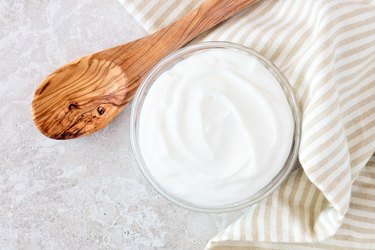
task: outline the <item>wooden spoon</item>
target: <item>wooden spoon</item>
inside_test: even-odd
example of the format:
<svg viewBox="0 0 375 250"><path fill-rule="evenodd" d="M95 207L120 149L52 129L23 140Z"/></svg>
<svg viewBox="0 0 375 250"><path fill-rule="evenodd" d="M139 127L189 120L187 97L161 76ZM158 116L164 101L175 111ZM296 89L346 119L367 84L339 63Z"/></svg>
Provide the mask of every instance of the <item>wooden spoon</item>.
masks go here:
<svg viewBox="0 0 375 250"><path fill-rule="evenodd" d="M55 139L69 139L92 133L106 126L124 107L133 97L143 77L157 62L168 54L183 46L197 36L230 17L258 0L207 0L199 7L173 23L157 32L138 40L80 58L58 69L46 78L40 85L35 92L32 103L32 117L37 128L46 136Z"/></svg>

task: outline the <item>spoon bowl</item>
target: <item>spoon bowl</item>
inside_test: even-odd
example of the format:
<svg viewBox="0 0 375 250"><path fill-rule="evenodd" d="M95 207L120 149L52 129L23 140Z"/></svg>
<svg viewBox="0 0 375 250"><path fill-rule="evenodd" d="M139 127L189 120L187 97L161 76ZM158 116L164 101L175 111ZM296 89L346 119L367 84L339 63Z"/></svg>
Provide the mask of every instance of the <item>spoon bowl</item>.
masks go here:
<svg viewBox="0 0 375 250"><path fill-rule="evenodd" d="M240 11L258 0L207 0L203 4L180 19L157 32L145 37L129 43L105 50L76 60L58 69L47 77L36 90L32 102L32 117L37 128L46 136L55 139L72 139L98 131L109 123L124 107L133 97L142 79L151 68L165 56L186 44L194 38Z"/></svg>
<svg viewBox="0 0 375 250"><path fill-rule="evenodd" d="M94 132L106 126L121 110L128 92L126 85L126 76L121 68L113 62L102 60L89 56L68 64L57 70L46 78L35 93L32 103L32 113L36 127L44 134L49 137L55 139L69 139L78 137L84 134Z"/></svg>

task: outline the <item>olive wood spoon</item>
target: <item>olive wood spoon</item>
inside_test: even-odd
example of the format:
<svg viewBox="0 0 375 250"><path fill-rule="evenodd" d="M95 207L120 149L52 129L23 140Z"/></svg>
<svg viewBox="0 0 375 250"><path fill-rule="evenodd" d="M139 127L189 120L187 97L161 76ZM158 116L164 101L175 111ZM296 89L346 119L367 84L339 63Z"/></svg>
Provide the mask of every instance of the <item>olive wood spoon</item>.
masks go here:
<svg viewBox="0 0 375 250"><path fill-rule="evenodd" d="M68 139L75 138L95 132L107 125L124 107L133 97L143 77L157 62L170 53L181 47L199 35L237 13L258 0L207 0L203 4L180 19L157 32L143 38L80 58L56 70L45 79L36 90L32 102L32 117L37 128L46 136L55 139Z"/></svg>

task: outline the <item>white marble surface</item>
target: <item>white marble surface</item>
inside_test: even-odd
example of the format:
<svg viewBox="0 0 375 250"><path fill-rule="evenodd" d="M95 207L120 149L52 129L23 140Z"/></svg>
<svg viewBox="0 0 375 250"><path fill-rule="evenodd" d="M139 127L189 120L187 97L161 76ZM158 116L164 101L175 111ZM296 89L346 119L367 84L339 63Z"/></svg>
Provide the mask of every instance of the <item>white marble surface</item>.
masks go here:
<svg viewBox="0 0 375 250"><path fill-rule="evenodd" d="M239 212L230 214L210 215L191 212L175 206L156 193L141 175L134 162L129 143L129 107L108 127L92 136L70 141L56 141L45 138L34 127L30 113L30 105L33 92L44 76L57 67L79 56L140 37L145 34L142 29L116 0L84 0L80 1L68 0L0 0L0 7L0 159L0 249L202 249L208 240L238 216Z"/></svg>

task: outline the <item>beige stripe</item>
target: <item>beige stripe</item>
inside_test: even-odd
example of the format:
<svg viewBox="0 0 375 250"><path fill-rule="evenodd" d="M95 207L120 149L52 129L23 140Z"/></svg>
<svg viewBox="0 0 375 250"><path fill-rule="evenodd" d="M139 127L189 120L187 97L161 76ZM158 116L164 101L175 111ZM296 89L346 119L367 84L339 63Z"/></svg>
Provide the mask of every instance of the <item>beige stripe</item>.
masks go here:
<svg viewBox="0 0 375 250"><path fill-rule="evenodd" d="M342 136L342 132L339 130L337 130L334 134L329 137L325 137L325 140L317 147L313 149L309 150L308 154L302 158L300 159L305 163L307 163L308 162L317 155L321 155L320 154L322 148L327 148L335 142ZM347 145L343 142L339 143L336 148L332 153L338 151L336 150L341 149L345 147ZM310 172L310 168L309 166L309 170ZM323 159L322 161L319 162L323 162ZM305 144L306 143L302 144L305 145Z"/></svg>
<svg viewBox="0 0 375 250"><path fill-rule="evenodd" d="M367 149L370 148L369 151L367 151L359 156L355 157L353 155L353 159L351 160L352 170L352 179L355 180L359 176L360 172L365 166L365 165L373 152L374 152L374 145L373 143L372 148L370 144L369 147L364 147L364 150L361 151L369 150Z"/></svg>
<svg viewBox="0 0 375 250"><path fill-rule="evenodd" d="M340 84L342 84L351 80L353 80L359 77L360 77L360 79L352 82L350 85L342 89L339 89L339 94L342 95L353 91L353 86L355 86L364 81L369 77L373 75L374 73L370 68L369 70L366 74L362 75L352 74L348 76L338 80L336 80L336 82L340 82ZM312 102L308 99L307 94L311 91L310 86L306 88L302 98L306 99L306 103L308 104L306 108L306 112L310 111L311 107L316 107L314 106L320 104L324 103L325 98L327 98L332 95L328 94L330 93L333 94L339 86L337 87L336 85L332 85L330 89L324 94L317 99ZM341 73L341 71L335 70L336 71L332 71L321 80L321 82L327 82L331 81L334 76L340 73ZM325 85L320 85L319 88L313 91L317 91L321 89ZM366 68L372 64L368 63L363 67ZM375 56L374 58L373 62L375 60Z"/></svg>
<svg viewBox="0 0 375 250"><path fill-rule="evenodd" d="M134 1L133 3L134 5L134 9L139 12L137 13L141 13L143 12L142 9L147 9L149 4L153 3L151 1L139 0L138 1ZM138 20L141 21L143 20Z"/></svg>
<svg viewBox="0 0 375 250"><path fill-rule="evenodd" d="M279 45L274 51L271 55L265 55L274 61L272 57L276 58L275 53L283 45L288 45L288 43L285 43L286 38L290 41L296 40L295 39L296 32L291 34L290 32L297 29L295 26L299 26L303 23L306 23L306 19L310 16L303 15L303 12L308 10L315 13L317 4L320 1L309 1L307 4L302 1L298 1L299 6L295 2L296 8L293 7L293 16L290 11L285 17L279 19L281 21L276 21L276 25L269 29L271 33L269 37L265 41L261 43L263 48L259 50L261 54L265 54L270 53L270 50L275 43L279 41ZM286 31L289 31L289 35L287 35L280 41L277 40L281 35L286 33ZM293 27L293 29L290 28Z"/></svg>
<svg viewBox="0 0 375 250"><path fill-rule="evenodd" d="M343 155L336 163L335 161L334 167L330 168L328 168L324 171L318 176L314 178L314 182L318 183L322 183L326 180L331 176L341 169L344 169L345 172L345 168L342 167L345 162L349 160L348 156L347 154L343 154ZM332 171L332 169L337 169L336 171Z"/></svg>
<svg viewBox="0 0 375 250"><path fill-rule="evenodd" d="M370 28L370 30L364 31L355 35L353 35L336 43L336 47L338 48L351 43L354 41L363 40L364 38L368 38L375 35L374 29ZM369 21L373 23L375 22L375 18L373 18L369 20L366 20L366 23L369 23ZM337 61L339 61L343 59L337 56ZM372 48L371 45L370 48ZM344 54L343 54L344 56L346 55ZM372 26L368 26L370 27Z"/></svg>
<svg viewBox="0 0 375 250"><path fill-rule="evenodd" d="M268 242L271 240L270 231L271 221L270 223L271 217L270 219L271 214L272 202L272 196L269 196L268 198L267 196L265 209L264 216L264 231L265 241L269 241Z"/></svg>
<svg viewBox="0 0 375 250"><path fill-rule="evenodd" d="M374 142L375 140L375 133L372 133L371 135L366 138L362 140L358 143L349 147L349 151L352 155L363 148L364 148L370 143ZM366 152L367 158L369 158L373 152L374 148L374 146L368 148L371 151ZM371 130L369 129L375 127L373 126L374 122L370 122L373 124L368 124L368 126L361 127L365 130ZM353 161L358 158L354 158L353 160L352 158L352 166L356 166L355 165ZM371 144L369 145L371 146Z"/></svg>
<svg viewBox="0 0 375 250"><path fill-rule="evenodd" d="M331 71L324 76L321 80L317 81L317 83L321 83L320 85L309 85L305 88L301 98L307 103L309 103L308 94L310 92L316 92L325 85L323 83L325 83L331 81L335 75L337 75L342 72L340 69L334 69L334 71ZM320 63L321 70L322 69L326 68L328 64L330 64L335 51L331 50L331 52L330 56L327 56L325 60ZM347 44L356 42L357 40L351 38L345 40L349 43L343 45L348 45ZM349 63L342 66L348 67L346 66L348 65L352 65L352 62ZM335 81L342 84L344 82L342 81ZM342 45L340 46L336 45L336 48L340 48ZM316 89L311 89L315 87L313 86L317 86ZM352 78L357 75L351 75ZM359 54L362 51L358 51ZM368 48L364 47L362 47L366 49ZM323 99L322 97L318 99ZM309 106L313 106L315 105L311 105Z"/></svg>
<svg viewBox="0 0 375 250"><path fill-rule="evenodd" d="M350 169L343 167L342 170L339 175L334 178L325 188L326 193L329 193L333 191L338 186L339 186L342 181L346 179L350 179L350 173L351 175ZM346 192L350 192L351 190L351 186L349 185L344 185L344 187L336 196L336 197L331 198L334 204L336 203L336 204L340 202L342 198L345 194Z"/></svg>
<svg viewBox="0 0 375 250"><path fill-rule="evenodd" d="M350 199L351 185L347 184L342 187L342 188L337 195L332 198L332 203L336 205L336 209L343 215L345 214L348 208L350 201ZM342 173L342 180L346 179L350 180L350 175L351 173L349 169L348 170ZM337 187L334 187L332 182L327 189L328 190L333 190ZM338 178L333 181L336 182L336 185L339 186L340 182L339 176ZM342 205L340 206L337 205Z"/></svg>
<svg viewBox="0 0 375 250"><path fill-rule="evenodd" d="M262 32L262 28L268 24L272 19L278 13L280 8L282 8L282 4L278 1L275 5L270 8L267 12L268 17L262 20L261 22L257 23L256 27L255 27L257 31ZM241 30L240 29L239 34L244 34L238 38L237 41L242 44L247 44L249 43L245 43L246 39L250 38L249 37L249 33L248 32L244 32ZM247 27L242 27L244 28L248 31ZM254 47L250 45L249 47ZM288 3L291 4L291 2Z"/></svg>
<svg viewBox="0 0 375 250"><path fill-rule="evenodd" d="M352 219L350 220L357 221L371 224L375 224L375 218L371 218L362 216L355 215L350 213L350 210L346 216L347 219Z"/></svg>
<svg viewBox="0 0 375 250"><path fill-rule="evenodd" d="M322 121L328 124L333 122L327 119L323 120L323 118L328 117L331 119L338 119L334 117L329 117L333 112L340 109L340 105L337 93L337 87L333 84L326 84L326 86L331 86L323 93L318 93L320 92L314 94L317 99L313 99L305 102L304 110L304 114L306 117L304 121L303 127L305 131L310 130L314 130L313 128ZM339 112L336 112L335 115L339 115ZM324 85L320 87L325 87ZM307 99L307 97L304 98Z"/></svg>
<svg viewBox="0 0 375 250"><path fill-rule="evenodd" d="M375 238L373 239L369 239L359 238L354 236L346 235L336 235L332 237L335 239L349 241L353 241L365 243L375 243Z"/></svg>
<svg viewBox="0 0 375 250"><path fill-rule="evenodd" d="M285 201L286 197L285 191L287 186L288 185L286 184L290 182L286 182L282 184L279 190L276 206L277 211L276 228L277 241L281 241L284 240L283 237L283 222L282 217L285 216L284 213L284 208L283 204L285 204L284 199Z"/></svg>
<svg viewBox="0 0 375 250"><path fill-rule="evenodd" d="M289 38L287 36L286 41L287 42L289 42ZM285 59L288 59L290 57L286 56ZM326 2L322 2L326 4L328 3ZM280 64L283 65L285 64ZM254 47L253 45L252 47ZM285 19L285 18L284 17L284 19ZM290 55L290 54L289 53L289 55Z"/></svg>
<svg viewBox="0 0 375 250"><path fill-rule="evenodd" d="M352 118L347 122L344 125L345 128L348 129L353 127L359 125L359 123L361 123L364 118L365 120L365 118L375 114L375 106L364 112L359 114L357 117L353 118Z"/></svg>
<svg viewBox="0 0 375 250"><path fill-rule="evenodd" d="M292 186L291 193L290 193L288 198L289 210L289 217L291 221L290 222L289 228L288 239L289 241L293 241L294 239L294 234L292 222L295 218L295 214L294 209L295 211L295 204L294 206L295 201L296 191L301 183L302 173L300 170L297 170L296 175L293 181L290 185Z"/></svg>
<svg viewBox="0 0 375 250"><path fill-rule="evenodd" d="M365 55L364 56L351 61L350 62L337 67L335 70L335 72L341 73L342 72L349 71L356 67L364 65L368 65L368 62L370 62L374 60L375 55L373 53L369 53ZM347 88L348 87L340 88L340 85L343 85L341 84L347 82L344 80L342 81L341 79L336 82L339 82L339 93L342 93L343 90L345 94L345 91ZM362 67L361 70L362 72Z"/></svg>
<svg viewBox="0 0 375 250"><path fill-rule="evenodd" d="M258 215L259 215L260 208L259 204L255 205L254 204L255 208L254 211L253 209L252 218L252 229L253 227L252 234L252 240L257 240L259 236L258 234L258 230L256 230L258 227L258 222L257 224L258 219Z"/></svg>
<svg viewBox="0 0 375 250"><path fill-rule="evenodd" d="M246 11L236 18L231 19L236 20L238 18L243 19L232 24L232 26L228 23L224 23L222 27L216 28L212 33L214 34L209 39L213 41L222 40L229 40L233 39L236 34L245 26L249 25L253 25L252 22L257 20L261 17L265 15L274 5L273 1L260 1L255 4ZM229 29L230 32L227 34L228 31L224 29Z"/></svg>
<svg viewBox="0 0 375 250"><path fill-rule="evenodd" d="M375 208L373 207L361 204L359 204L352 202L350 206L351 208L365 211L370 212L374 212Z"/></svg>
<svg viewBox="0 0 375 250"><path fill-rule="evenodd" d="M348 135L347 136L348 140L351 141L355 140L357 137L362 136L363 136L365 130L366 131L370 131L375 128L375 116L373 116L373 120L365 125L360 127L359 128ZM374 106L375 108L375 105Z"/></svg>
<svg viewBox="0 0 375 250"><path fill-rule="evenodd" d="M368 164L369 167L375 167L375 164L374 157L375 159L374 155L373 155Z"/></svg>
<svg viewBox="0 0 375 250"><path fill-rule="evenodd" d="M367 193L357 192L353 191L352 194L353 197L355 197L366 200L374 200L375 202L375 193L373 194Z"/></svg>
<svg viewBox="0 0 375 250"><path fill-rule="evenodd" d="M360 51L366 50L373 47L373 43L375 42L374 38L367 43L356 47L346 51L338 56L337 59L337 61L339 61L351 56L353 56L359 53L360 53Z"/></svg>
<svg viewBox="0 0 375 250"><path fill-rule="evenodd" d="M356 180L355 182L355 186L363 188L371 189L375 189L375 183L370 183L364 182L361 180Z"/></svg>
<svg viewBox="0 0 375 250"><path fill-rule="evenodd" d="M375 229L366 228L362 228L352 224L346 224L346 223L342 225L342 229L344 229L360 233L364 234L368 234L375 235ZM373 211L375 211L375 208L373 208Z"/></svg>
<svg viewBox="0 0 375 250"><path fill-rule="evenodd" d="M302 100L306 100L305 103L309 103L308 94L310 92L316 92L325 85L323 84L330 81L331 81L335 75L337 75L341 73L342 72L337 69L333 70L335 71L331 71L328 73L318 81L316 82L321 84L311 85L309 85L305 88L301 97ZM352 78L357 77L357 75L353 74L346 77L350 79L345 79L345 81L342 79L334 81L341 84ZM325 68L330 62L331 61L328 61L324 64L320 64L321 68ZM320 97L319 100L321 100L324 98ZM331 54L332 56L334 51L332 51ZM310 106L314 106L315 105L309 104ZM315 89L313 89L315 85L316 86ZM348 63L350 65L351 63L352 62ZM354 40L351 42L355 42ZM360 53L361 51L357 52ZM347 65L346 63L345 67Z"/></svg>
<svg viewBox="0 0 375 250"><path fill-rule="evenodd" d="M336 115L333 119L328 122L327 117L328 116L335 111L339 110L338 103L337 101L334 101L332 105L328 106L325 110L318 113L317 112L317 117L316 117L306 124L307 125L303 124L303 129L304 131L308 131L314 127L318 124L324 122L325 126L321 128L306 139L303 140L303 144L308 145L309 145L314 141L320 138L324 135L330 130L331 130L338 125L337 124L341 121L341 117L337 113Z"/></svg>
<svg viewBox="0 0 375 250"><path fill-rule="evenodd" d="M320 190L315 187L309 187L314 189L312 198L310 202L307 206L309 209L309 213L307 213L308 221L307 229L312 238L313 241L317 241L316 240L314 229L314 225L315 219L316 214L315 213L318 199L320 195Z"/></svg>
<svg viewBox="0 0 375 250"><path fill-rule="evenodd" d="M370 172L366 170L368 169L364 169L361 173L361 177L362 176L370 178L373 178L375 181L375 172ZM368 167L370 167L372 163L368 163L367 166Z"/></svg>
<svg viewBox="0 0 375 250"><path fill-rule="evenodd" d="M314 22L310 22L311 19L316 20L320 20L321 16L324 16L330 8L326 9L323 13L321 10L327 6L329 2L325 1L312 1L320 5L314 5L311 9L310 15L307 15L308 20L305 21L306 16L299 25L294 29L289 32L282 44L285 46L292 42L296 41L289 51L282 58L278 58L278 60L285 60L278 64L283 70L283 66L287 64L291 58L294 58L294 55L297 55L297 51L305 45L308 41L313 28ZM297 33L300 30L306 30L298 39L293 39L292 35ZM276 54L280 53L279 49L282 49L281 45ZM286 33L289 30L285 30Z"/></svg>
<svg viewBox="0 0 375 250"><path fill-rule="evenodd" d="M328 16L329 17L328 13L332 13L331 14L340 10L346 7L351 6L351 4L346 2L342 2L338 4L332 6L323 13L320 18L320 23L325 23L338 24L341 20L345 20L346 19L345 15L344 17L341 16L335 18L337 19L333 20L330 20L330 22L326 22L324 21L324 17ZM288 67L288 61L285 61L281 64L283 65L285 64L286 65L286 69L290 68L293 64L298 65L298 61L294 62L292 60ZM323 31L322 34L327 33L329 30L330 26L326 25L322 30ZM322 52L321 48L317 48L315 52L311 56L321 54L318 52ZM296 57L293 57L296 59L303 55L296 54ZM332 40L332 36L331 38L328 40ZM306 64L309 65L311 64Z"/></svg>
<svg viewBox="0 0 375 250"><path fill-rule="evenodd" d="M302 239L306 237L303 236L303 233L307 231L308 225L307 223L306 225L306 220L311 211L310 210L306 210L307 207L306 204L310 204L311 202L311 196L309 200L308 198L309 196L308 195L312 188L311 186L311 182L307 180L303 191L301 196L304 201L300 201L301 204L299 206L298 212L298 217L301 218L301 225Z"/></svg>
<svg viewBox="0 0 375 250"><path fill-rule="evenodd" d="M156 10L162 8L162 6L159 6L158 2L156 1L151 1L146 4L147 6L148 4L151 8L145 13L144 14L140 19L139 21L144 23L148 20L152 18L151 17L155 14ZM153 3L152 5L150 4Z"/></svg>
<svg viewBox="0 0 375 250"><path fill-rule="evenodd" d="M362 107L369 103L373 102L374 100L373 96L370 96L360 101L343 112L342 115L344 117L350 115L352 113L357 111L358 109L358 107Z"/></svg>
<svg viewBox="0 0 375 250"><path fill-rule="evenodd" d="M304 78L304 74L308 71L308 69L316 58L323 53L331 45L338 35L348 32L360 26L365 22L359 21L354 24L341 27L333 34L331 34L330 38L323 44L319 47L320 53L313 53L311 57L307 60L302 69L300 69L300 73L297 77L294 84L295 88L299 88L302 83ZM329 32L334 26L339 24L346 19L353 18L357 16L369 12L368 8L362 8L349 13L345 13L341 15L335 19L330 21L323 29L322 35ZM327 65L320 65L320 68L323 68ZM319 72L315 72L316 74Z"/></svg>
<svg viewBox="0 0 375 250"><path fill-rule="evenodd" d="M302 196L302 198L301 202L303 203L301 207L302 207L304 216L301 218L303 222L302 229L302 230L306 233L302 234L302 240L304 240L308 241L312 239L312 226L310 223L311 217L313 216L314 206L312 206L314 198L314 197L318 191L317 190L313 184L309 181L307 181L307 183L305 187L306 190L307 188L307 192L306 196Z"/></svg>
<svg viewBox="0 0 375 250"><path fill-rule="evenodd" d="M303 172L299 169L293 182L291 185L292 185L291 193L290 193L288 201L289 207L288 205L289 211L289 222L288 220L289 226L289 231L288 235L289 241L294 241L294 230L293 225L295 224L294 221L295 219L296 221L295 214L295 210L296 202L295 197L296 199L296 193L301 183Z"/></svg>
<svg viewBox="0 0 375 250"><path fill-rule="evenodd" d="M155 27L159 27L161 28L164 21L166 19L171 15L174 13L172 11L181 5L186 4L182 1L173 1L171 5L166 8L160 15L153 20L153 24ZM198 1L196 0L190 0L189 4L185 7L188 9L192 8Z"/></svg>
<svg viewBox="0 0 375 250"><path fill-rule="evenodd" d="M310 26L306 27L307 23L313 18L316 17L316 11L321 9L325 2L321 1L310 1L310 3L314 4L314 5L310 7L311 11L311 15L309 16L304 16L303 18L294 29L291 29L285 37L285 39L281 42L279 46L274 53L270 56L271 60L275 62L276 63L282 53L283 48L282 44L286 43L287 38L291 41L287 43L293 42L295 41L294 45L290 48L289 52L287 54L287 51L283 51L284 55L283 55L285 59L288 59L292 57L292 55L296 54L297 50L304 44L309 37L308 34L310 33L310 29L313 22L311 22ZM294 38L298 31L303 29L307 30L297 38ZM285 70L281 67L285 64L281 63L279 68L283 71ZM288 32L288 29L285 29L284 32ZM307 22L306 18L308 18Z"/></svg>
<svg viewBox="0 0 375 250"><path fill-rule="evenodd" d="M323 111L318 113L320 115L319 116L315 118L309 123L305 125L304 123L303 128L303 129L307 131L311 129L315 125L325 119L337 108L337 102L334 102L335 105L329 105L327 109ZM346 123L343 125L347 128L356 124L362 121L362 117L367 117L363 115L360 115L350 120ZM316 131L314 134L309 137L309 141L314 140L321 137L324 133L323 129L324 130L329 130L327 129L331 126L326 126L320 130ZM337 123L341 120L341 116L337 116L327 125ZM348 107L349 110L354 109L352 108L358 106L355 104L356 105L352 107ZM363 111L365 113L362 113L367 115L368 111ZM354 94L355 96L351 99L353 100L356 96L356 94ZM366 98L371 100L371 97ZM368 103L364 101L365 105ZM346 125L350 124L350 126L349 127ZM350 114L345 115L346 116Z"/></svg>
<svg viewBox="0 0 375 250"><path fill-rule="evenodd" d="M216 29L213 31L214 35L211 40L229 40L233 41L237 40L235 36L241 33L241 28L242 30L245 26L246 27L253 30L254 28L247 26L253 25L253 27L256 23L261 21L264 15L274 8L275 8L275 6L272 1L260 1L258 6L254 6L254 7L246 11L243 14L242 20L241 20L232 26L227 26L224 22L223 26L226 26L229 31L225 30L224 29L220 30L221 26L217 31ZM254 16L252 16L253 12L254 9L258 13L254 13Z"/></svg>
<svg viewBox="0 0 375 250"><path fill-rule="evenodd" d="M362 73L359 75L361 79L365 79L373 75L372 66L375 61L375 57L373 55L368 61L364 61L363 63L363 67L357 71ZM358 75L356 74L350 74L348 75L343 77L336 80L339 82L343 85L345 83L358 78ZM347 89L351 90L352 86L354 85L354 86L361 83L363 81L356 81L348 85L344 85L344 87L339 89L339 90L340 95L342 91L344 94L347 90ZM366 71L364 70L369 69Z"/></svg>
<svg viewBox="0 0 375 250"><path fill-rule="evenodd" d="M354 99L354 98L358 98L357 97L367 93L372 94L370 93L374 94L371 96L374 97L375 93L375 80L374 78L373 84L369 84L363 85L360 89L356 89L354 93L341 100L341 102L342 106L343 106ZM364 78L363 82L365 80ZM373 74L374 75L375 77L375 74ZM362 97L361 99L363 99ZM374 99L375 101L375 98Z"/></svg>
<svg viewBox="0 0 375 250"><path fill-rule="evenodd" d="M371 150L367 152L356 158L351 161L352 165L352 166L356 166L360 164L359 163L366 161L367 161L367 160L374 151L373 147L372 149L369 149ZM374 138L373 135L372 138Z"/></svg>
<svg viewBox="0 0 375 250"><path fill-rule="evenodd" d="M325 165L329 163L332 157L332 155L336 155L340 153L342 149L343 150L347 150L347 147L344 139L342 140L341 140L337 147L328 155L323 158L313 166L309 166L309 167L304 169L307 174L310 175L314 173L316 171L322 168L324 168ZM305 162L304 158L299 157L302 163Z"/></svg>
<svg viewBox="0 0 375 250"><path fill-rule="evenodd" d="M330 81L334 76L334 71L330 71L321 79L314 85L312 84L306 85L302 94L300 98L302 107L305 113L310 112L309 107L312 108L316 109L315 105L317 105L317 107L321 106L327 102L328 101L324 99L326 96L331 97L329 96L337 95L336 91L337 87L336 85L330 82ZM322 88L327 86L327 85L331 86L329 90L324 93L323 95L319 95L315 94L316 93ZM311 99L312 97L317 98L312 100ZM312 83L314 79L312 79L311 82ZM319 73L321 72L317 72L317 74Z"/></svg>
<svg viewBox="0 0 375 250"><path fill-rule="evenodd" d="M275 16L271 16L269 20L268 18L267 24L262 29L262 33L258 33L258 34L252 42L251 45L252 48L256 48L263 39L265 35L273 29L274 29L283 22L283 20L287 19L288 15L297 3L292 0L291 2L290 0L289 5L285 3L278 10L277 8L278 12ZM297 4L301 4L301 2L300 2Z"/></svg>
<svg viewBox="0 0 375 250"><path fill-rule="evenodd" d="M340 48L347 45L363 39L369 36L374 34L374 32L373 30L369 30L353 36L351 36L345 39L341 40L335 44L335 49L336 51ZM322 68L323 68L331 62L332 58L336 59L334 60L336 61L340 61L344 59L340 57L343 56L344 56L351 50L348 50L338 55L335 55L334 57L335 51L333 50L331 50L330 56L327 56L320 64ZM374 17L374 21L375 23L375 19ZM337 72L338 72L337 68L336 71Z"/></svg>

